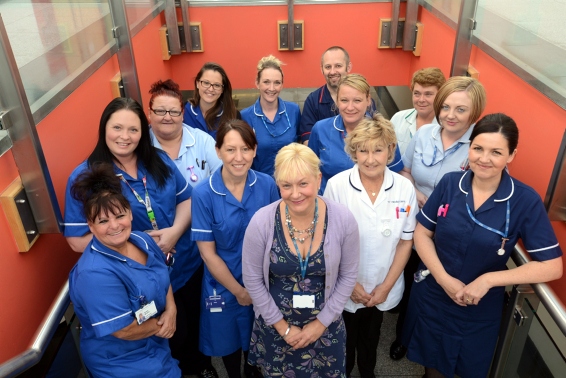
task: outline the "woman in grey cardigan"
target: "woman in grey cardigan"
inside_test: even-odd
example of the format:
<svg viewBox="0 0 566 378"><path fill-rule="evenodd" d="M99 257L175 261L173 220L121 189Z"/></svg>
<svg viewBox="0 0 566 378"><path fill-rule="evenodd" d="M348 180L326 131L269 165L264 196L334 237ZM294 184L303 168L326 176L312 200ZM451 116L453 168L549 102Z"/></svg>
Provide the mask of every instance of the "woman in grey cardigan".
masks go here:
<svg viewBox="0 0 566 378"><path fill-rule="evenodd" d="M274 175L281 194L282 200L260 209L251 220L245 234L243 250L243 280L254 305L255 319L250 348L249 362L260 367L264 376L307 376L317 373L321 376L345 377L345 351L346 333L341 314L356 282L359 256L359 239L357 222L351 212L344 206L317 195L321 178L319 167L320 161L310 149L302 145L294 143L281 149L276 157Z"/></svg>

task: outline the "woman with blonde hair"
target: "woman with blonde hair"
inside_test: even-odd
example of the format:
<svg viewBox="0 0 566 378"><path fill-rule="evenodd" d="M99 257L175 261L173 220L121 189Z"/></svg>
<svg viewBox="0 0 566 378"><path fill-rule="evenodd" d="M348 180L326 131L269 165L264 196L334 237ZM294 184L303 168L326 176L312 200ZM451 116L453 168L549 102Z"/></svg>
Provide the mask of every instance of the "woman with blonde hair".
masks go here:
<svg viewBox="0 0 566 378"><path fill-rule="evenodd" d="M337 104L340 114L335 117L325 119L317 122L312 129L308 145L321 160L322 180L320 194L324 192L327 181L336 174L353 167L354 163L350 157L344 150L345 144L344 140L365 117L371 117L367 110L371 107L370 86L365 77L359 74L349 74L340 82L337 92ZM400 153L396 148L394 161L389 165L392 170L396 172L400 171L403 167Z"/></svg>
<svg viewBox="0 0 566 378"><path fill-rule="evenodd" d="M256 85L260 93L258 100L251 106L241 111L242 117L254 130L258 143L257 153L252 166L253 169L267 174L272 175L274 170L274 159L280 148L293 142L297 141L300 121L300 110L297 104L282 100L279 96L283 86L283 72L281 68L282 61L271 55L260 59L257 66Z"/></svg>
<svg viewBox="0 0 566 378"><path fill-rule="evenodd" d="M243 261L243 276L245 285L254 305L255 318L250 347L249 362L260 367L264 376L324 376L345 377L345 349L346 335L342 314L344 306L354 287L358 270L359 248L359 238L357 222L351 212L344 206L317 194L321 179L319 160L309 148L301 144L294 143L281 149L275 160L275 179L283 199L259 210L251 220L244 236Z"/></svg>
<svg viewBox="0 0 566 378"><path fill-rule="evenodd" d="M346 374L350 376L357 358L357 364L361 377L375 377L376 356L383 316L383 312L394 308L401 300L404 288L403 270L411 252L417 205L414 187L409 180L390 170L387 166L393 159L396 146L396 137L392 125L379 114L375 114L371 120L367 118L361 121L345 140L346 146L345 150L356 164L350 169L336 175L328 181L324 196L347 206L355 217L360 229L360 267L355 288L346 305L343 314L347 332L346 354L347 364Z"/></svg>

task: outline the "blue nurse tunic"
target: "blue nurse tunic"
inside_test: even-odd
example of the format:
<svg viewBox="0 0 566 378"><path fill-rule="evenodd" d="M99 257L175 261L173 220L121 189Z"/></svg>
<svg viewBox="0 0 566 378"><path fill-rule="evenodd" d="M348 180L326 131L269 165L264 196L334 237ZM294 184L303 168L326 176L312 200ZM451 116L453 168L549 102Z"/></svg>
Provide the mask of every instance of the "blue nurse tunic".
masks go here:
<svg viewBox="0 0 566 378"><path fill-rule="evenodd" d="M131 187L144 199L145 190L142 178L147 176L147 189L159 229L171 227L175 219L177 205L191 197L192 188L186 181L173 162L165 152L158 150L160 156L168 167L171 174L163 187L158 187L157 183L152 176L148 174L144 165L139 161L136 180L114 164L115 174L122 174ZM82 203L74 199L70 192L71 187L78 175L87 170L88 166L86 160L74 170L68 180L67 184L65 202L65 226L64 237L82 236L90 232L83 211ZM202 263L196 259L190 259L191 253L190 248L190 232L185 232L176 244L175 264L171 272L171 283L174 291L183 286ZM152 226L147 214L146 207L137 200L132 191L125 183L121 181L122 193L130 203L133 216L132 229L138 231L152 230Z"/></svg>
<svg viewBox="0 0 566 378"><path fill-rule="evenodd" d="M278 99L278 109L273 121L269 120L264 114L259 99L254 103L255 104L241 111L242 119L248 123L254 131L257 139L257 149L253 164L251 169L273 176L274 170L275 156L281 148L293 142L297 141L300 118L301 118L299 107L297 104Z"/></svg>
<svg viewBox="0 0 566 378"><path fill-rule="evenodd" d="M484 273L505 270L507 261L519 238L523 241L525 247L535 262L558 258L562 253L541 200L537 193L530 187L512 178L504 170L498 190L475 212L471 187L473 171L448 173L442 178L416 219L426 228L434 232L434 240L437 254L447 273L463 282L468 284ZM504 287L494 287L482 298L478 305L462 307L452 301L430 274L423 282L413 284L402 343L408 347L408 358L425 366L437 369L448 378L456 374L462 377L487 377L497 338L502 311ZM507 203L510 208L508 241L504 245L505 255L497 254L502 242L502 236L479 225L468 215L467 203L475 219L487 226L504 233L506 223Z"/></svg>
<svg viewBox="0 0 566 378"><path fill-rule="evenodd" d="M249 170L241 203L236 199L226 187L221 176L222 169L218 169L208 180L200 184L194 189L192 203L192 240L215 242L216 252L224 261L234 278L243 286L242 273L242 247L244 234L250 220L256 211L278 199L279 195L273 178L262 173ZM235 296L214 279L205 264L201 303L200 350L207 356L226 356L241 348L245 351L249 348L253 317L253 306L240 306ZM205 299L213 295L213 288L225 301L225 307L222 312L210 312L205 305Z"/></svg>
<svg viewBox="0 0 566 378"><path fill-rule="evenodd" d="M132 232L129 241L147 255L147 264L143 265L120 254L102 244L94 237L69 275L70 296L82 326L80 347L84 363L95 377L170 377L179 378L181 374L177 361L172 358L167 339L155 336L139 340L124 340L111 335L132 323L135 319L134 313L140 309L142 296L148 304L154 301L158 312L154 317L159 317L165 308L167 294L170 284L168 271L164 255L150 236L142 232Z"/></svg>
<svg viewBox="0 0 566 378"><path fill-rule="evenodd" d="M323 194L328 180L338 173L352 168L355 164L350 157L344 150L345 146L344 140L347 135L341 115L335 117L322 120L316 123L312 129L309 140L308 147L312 149L321 161L322 182L319 194ZM394 160L386 166L394 172L399 172L404 168L399 149L396 147Z"/></svg>

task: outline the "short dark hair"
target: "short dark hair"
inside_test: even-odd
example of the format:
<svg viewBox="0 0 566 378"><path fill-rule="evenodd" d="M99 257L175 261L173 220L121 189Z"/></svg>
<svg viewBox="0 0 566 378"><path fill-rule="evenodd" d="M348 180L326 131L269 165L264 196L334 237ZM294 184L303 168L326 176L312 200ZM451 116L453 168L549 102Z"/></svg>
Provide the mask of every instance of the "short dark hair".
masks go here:
<svg viewBox="0 0 566 378"><path fill-rule="evenodd" d="M98 162L105 162L111 164L114 162L115 158L106 143L106 125L113 114L121 110L127 110L136 114L140 121L141 129L141 137L137 147L134 151L138 160L144 165L148 172L156 181L159 187L164 186L166 179L170 176L171 172L153 145L151 140L148 121L141 105L136 101L130 98L123 98L119 97L114 99L107 105L102 114L99 125L98 141L94 149L87 160L89 168Z"/></svg>
<svg viewBox="0 0 566 378"><path fill-rule="evenodd" d="M216 136L216 148L219 149L221 148L224 142L225 137L228 132L233 130L239 133L247 147L255 149L257 145L257 140L255 134L253 130L245 121L237 119L233 119L222 124L219 129Z"/></svg>
<svg viewBox="0 0 566 378"><path fill-rule="evenodd" d="M105 163L95 163L91 168L83 172L76 178L71 187L70 191L73 198L79 201L83 204L83 211L86 218L89 222L94 222L97 216L103 212L107 215L111 213L115 215L125 210L130 210L131 207L129 202L122 193L121 184L120 180L115 174L112 165Z"/></svg>
<svg viewBox="0 0 566 378"><path fill-rule="evenodd" d="M342 51L345 57L345 62L347 67L348 66L350 62L350 58L349 54L346 49L340 46L332 46L325 50L321 57L321 67L323 64L323 59L325 54L330 51Z"/></svg>
<svg viewBox="0 0 566 378"><path fill-rule="evenodd" d="M193 98L190 101L193 106L199 106L200 100L201 98L196 84L201 80L203 73L209 70L217 72L221 75L222 79L223 91L221 97L207 113L205 117L205 121L209 130L214 130L218 128L220 124L224 123L229 120L237 117L237 111L232 96L232 89L230 81L225 70L219 64L212 62L206 62L197 74L194 81L194 85L195 89ZM223 113L222 114L217 125L217 114Z"/></svg>
<svg viewBox="0 0 566 378"><path fill-rule="evenodd" d="M492 114L489 114L480 119L475 126L470 137L471 143L479 135L485 133L500 133L507 141L510 155L515 150L518 144L519 134L518 128L514 120L510 117L502 113L496 113Z"/></svg>

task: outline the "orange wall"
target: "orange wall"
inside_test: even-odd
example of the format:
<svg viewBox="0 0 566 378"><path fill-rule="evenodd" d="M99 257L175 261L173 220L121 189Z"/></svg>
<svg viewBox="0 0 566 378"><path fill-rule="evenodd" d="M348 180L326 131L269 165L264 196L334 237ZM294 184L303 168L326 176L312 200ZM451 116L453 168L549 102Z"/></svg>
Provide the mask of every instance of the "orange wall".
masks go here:
<svg viewBox="0 0 566 378"><path fill-rule="evenodd" d="M3 341L0 345L0 363L18 354L27 348L36 330L58 292L67 278L69 272L80 255L72 252L61 234L41 235L30 251L26 253L18 253L4 213L0 209L0 252L1 256L0 271L0 303L2 303L0 314L0 334ZM60 206L64 209L64 191L69 174L78 164L86 158L96 143L99 119L103 109L112 98L109 82L119 70L116 55L100 68L43 120L38 125L38 132ZM170 74L169 65L161 61L157 29L163 24L158 16L133 38L133 43L142 93L148 92L150 83L160 78L168 78ZM0 193L19 175L11 151L0 157ZM146 107L148 98L144 93Z"/></svg>
<svg viewBox="0 0 566 378"><path fill-rule="evenodd" d="M204 52L173 56L171 60L173 79L179 83L182 89L194 89L193 82L197 73L205 62L214 61L222 65L227 72L233 87L238 89L255 88L256 66L261 57L272 54L284 61L285 87L319 87L325 82L320 71L320 57L325 49L334 45L340 45L348 50L350 54L354 72L363 74L372 85L400 85L406 83L410 71L411 53L398 50L377 49L378 41L379 18L391 18L391 3L366 3L362 4L311 5L294 5L294 16L295 20L304 20L305 51L281 52L277 50L277 20L287 20L287 6L241 7L190 7L190 17L192 22L202 22L202 28Z"/></svg>
<svg viewBox="0 0 566 378"><path fill-rule="evenodd" d="M546 193L558 151L566 127L566 110L561 108L481 50L474 46L472 52L470 62L480 73L479 79L485 87L487 94L487 104L484 114L499 112L509 115L516 121L520 131L520 138L517 156L509 167L511 174L518 179L531 186L544 198ZM445 74L449 74L455 37L455 32L423 8L420 19L425 26L423 53L420 58L415 57L411 65L411 71L435 65L441 68ZM562 248L566 251L566 224L562 222L552 222ZM566 274L563 278L550 284L561 299L566 303Z"/></svg>

